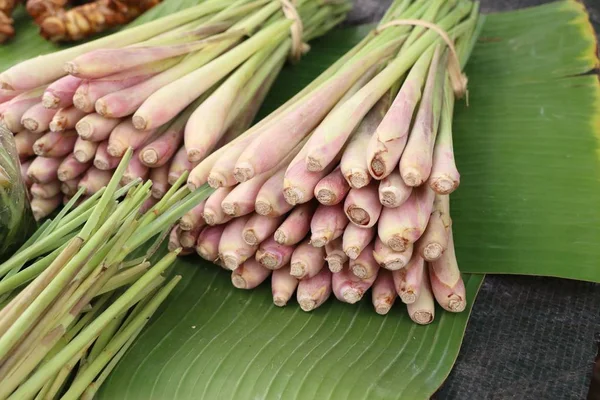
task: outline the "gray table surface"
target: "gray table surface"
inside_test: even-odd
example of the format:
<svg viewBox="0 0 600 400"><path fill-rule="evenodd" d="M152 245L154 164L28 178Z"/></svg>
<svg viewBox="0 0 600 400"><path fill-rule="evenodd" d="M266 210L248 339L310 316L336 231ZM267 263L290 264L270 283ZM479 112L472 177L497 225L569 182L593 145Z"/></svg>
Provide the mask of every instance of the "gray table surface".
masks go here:
<svg viewBox="0 0 600 400"><path fill-rule="evenodd" d="M476 301L457 362L449 377L433 398L465 400L494 399L544 400L585 399L588 394L595 357L598 352L600 343L600 285L548 278L509 276L487 276ZM355 0L355 6L348 19L347 24L357 24L377 21L383 14L392 0ZM482 12L488 13L544 4L548 0L481 0ZM600 27L600 0L585 0L590 16L596 27Z"/></svg>

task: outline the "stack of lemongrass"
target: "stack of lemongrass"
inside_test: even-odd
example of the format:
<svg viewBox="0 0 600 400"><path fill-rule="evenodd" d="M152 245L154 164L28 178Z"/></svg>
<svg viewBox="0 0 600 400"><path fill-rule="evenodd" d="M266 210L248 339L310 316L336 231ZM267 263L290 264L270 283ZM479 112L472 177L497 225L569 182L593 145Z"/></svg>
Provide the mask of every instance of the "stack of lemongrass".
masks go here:
<svg viewBox="0 0 600 400"><path fill-rule="evenodd" d="M136 153L123 178L124 183L140 178L154 181L153 196L158 200L184 171L188 171L211 152L239 135L249 127L286 58L298 59L308 48L305 42L321 35L343 20L349 7L347 0L298 0L292 3L288 0L207 0L201 4L164 18L76 47L23 62L0 74L0 121L14 133L26 178L33 194L32 208L37 219L48 215L62 203L68 201L80 187L88 197L106 184L127 148L132 147Z"/></svg>
<svg viewBox="0 0 600 400"><path fill-rule="evenodd" d="M157 204L146 211L151 194L151 183L138 180L116 190L133 152L130 148L107 185L71 212L72 206L84 190L79 191L54 220L47 220L27 243L7 261L0 265L0 391L0 398L20 399L29 398L52 399L58 396L63 399L91 398L155 311L181 278L177 276L166 283L165 271L172 263L181 249L177 249L151 265L154 253L168 233L172 224L206 197L209 189L191 194L186 187L179 188L185 181L186 173ZM151 238L156 238L146 252L137 258L130 255Z"/></svg>
<svg viewBox="0 0 600 400"><path fill-rule="evenodd" d="M466 79L461 72L479 31L478 4L464 0L396 0L378 29L285 105L196 166L189 175L188 185L192 190L205 182L218 189L202 204L190 211L170 234L170 243L189 252L194 248L203 257L232 270L232 283L239 288L254 288L272 274L274 303L284 306L296 290L299 304L306 312L320 306L332 292L341 302L356 303L371 286L376 312L386 314L399 294L414 321L425 325L434 319L434 298L446 311L461 312L466 306L465 289L456 260L449 211L449 194L457 188L460 179L453 157L452 123L455 94L464 94ZM456 43L451 52L445 42Z"/></svg>

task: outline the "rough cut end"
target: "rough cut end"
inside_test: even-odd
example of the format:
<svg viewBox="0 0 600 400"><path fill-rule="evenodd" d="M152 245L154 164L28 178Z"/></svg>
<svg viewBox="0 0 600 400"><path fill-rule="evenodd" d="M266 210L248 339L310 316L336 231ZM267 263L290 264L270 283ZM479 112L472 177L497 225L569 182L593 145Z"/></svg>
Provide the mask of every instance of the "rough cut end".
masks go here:
<svg viewBox="0 0 600 400"><path fill-rule="evenodd" d="M59 132L64 130L66 122L66 118L59 116L60 117L55 117L49 124L49 130L52 132Z"/></svg>
<svg viewBox="0 0 600 400"><path fill-rule="evenodd" d="M90 112L94 110L94 105L90 103L85 95L76 92L73 97L73 104L78 110L86 112ZM96 101L95 108L97 112L101 115L105 115L107 111L106 110L107 108L104 102L101 102L101 99Z"/></svg>
<svg viewBox="0 0 600 400"><path fill-rule="evenodd" d="M87 156L87 155L84 151L80 150L76 150L78 151L74 151L74 156L77 161L81 163L84 163L88 161Z"/></svg>
<svg viewBox="0 0 600 400"><path fill-rule="evenodd" d="M417 299L416 294L411 290L409 291L405 291L399 295L403 303L407 304L411 304L415 302Z"/></svg>
<svg viewBox="0 0 600 400"><path fill-rule="evenodd" d="M422 184L423 183L423 179L421 175L416 169L412 168L408 168L403 171L401 171L402 173L402 178L404 182L407 186L416 187Z"/></svg>
<svg viewBox="0 0 600 400"><path fill-rule="evenodd" d="M31 118L26 118L22 120L22 122L23 126L28 130L33 132L37 130L39 126L39 123L35 120Z"/></svg>
<svg viewBox="0 0 600 400"><path fill-rule="evenodd" d="M138 115L134 115L132 118L132 123L134 127L135 128L139 130L146 130L148 125L148 121L147 119L143 117Z"/></svg>
<svg viewBox="0 0 600 400"><path fill-rule="evenodd" d="M191 149L187 149L187 153L188 161L192 162L196 162L200 161L203 157L203 153L198 149L194 148L189 148Z"/></svg>
<svg viewBox="0 0 600 400"><path fill-rule="evenodd" d="M360 253L360 249L358 247L354 246L352 247L351 247L344 249L344 251L349 258L353 260L354 260L358 257Z"/></svg>
<svg viewBox="0 0 600 400"><path fill-rule="evenodd" d="M232 283L234 286L235 287L241 289L245 289L247 286L246 282L243 278L242 276L236 274L232 274Z"/></svg>
<svg viewBox="0 0 600 400"><path fill-rule="evenodd" d="M247 162L241 162L243 163L239 163L239 165L235 167L234 172L234 178L235 178L237 182L241 183L246 181L254 177L254 170L252 166Z"/></svg>
<svg viewBox="0 0 600 400"><path fill-rule="evenodd" d="M195 241L193 236L188 233L187 233L180 235L180 244L185 248L193 248L195 244Z"/></svg>
<svg viewBox="0 0 600 400"><path fill-rule="evenodd" d="M392 305L385 301L378 301L376 305L374 306L377 313L381 315L386 315L390 310Z"/></svg>
<svg viewBox="0 0 600 400"><path fill-rule="evenodd" d="M179 172L171 172L168 174L167 181L170 185L174 185L181 175L181 174L180 170Z"/></svg>
<svg viewBox="0 0 600 400"><path fill-rule="evenodd" d="M340 257L335 255L333 255L326 258L327 263L329 268L332 273L336 273L341 271L343 267L343 265L342 261Z"/></svg>
<svg viewBox="0 0 600 400"><path fill-rule="evenodd" d="M279 257L276 255L272 253L268 252L262 252L259 256L257 252L257 260L260 264L269 269L275 269L279 264Z"/></svg>
<svg viewBox="0 0 600 400"><path fill-rule="evenodd" d="M310 243L315 247L322 247L324 246L331 241L333 234L332 232L328 232L324 231L326 232L312 232Z"/></svg>
<svg viewBox="0 0 600 400"><path fill-rule="evenodd" d="M158 154L156 150L154 149L145 149L141 154L142 161L143 161L145 165L151 166L155 165L158 161Z"/></svg>
<svg viewBox="0 0 600 400"><path fill-rule="evenodd" d="M306 264L303 262L295 262L291 264L290 271L290 275L291 275L297 278L303 278L306 272Z"/></svg>
<svg viewBox="0 0 600 400"><path fill-rule="evenodd" d="M108 107L103 99L98 99L95 103L95 109L97 113L101 115L106 117L110 117L111 116ZM85 108L81 108L76 106L75 99L75 95L74 98L74 103L76 107L77 108L83 111L86 111Z"/></svg>
<svg viewBox="0 0 600 400"><path fill-rule="evenodd" d="M70 179L70 175L68 171L64 169L59 169L57 172L57 176L59 181L64 182ZM33 177L30 176L30 180L31 178L33 181Z"/></svg>
<svg viewBox="0 0 600 400"><path fill-rule="evenodd" d="M108 170L109 168L109 164L103 160L97 159L95 159L93 163L93 165L97 168L101 170ZM154 191L154 187L152 190Z"/></svg>
<svg viewBox="0 0 600 400"><path fill-rule="evenodd" d="M185 214L180 221L179 224L180 228L184 231L188 231L192 230L193 226L193 223Z"/></svg>
<svg viewBox="0 0 600 400"><path fill-rule="evenodd" d="M277 243L281 244L285 244L287 240L287 237L285 233L281 229L277 229L275 233L274 234L274 239Z"/></svg>
<svg viewBox="0 0 600 400"><path fill-rule="evenodd" d="M390 188L385 188L380 191L380 202L386 207L398 207L396 194L394 190Z"/></svg>
<svg viewBox="0 0 600 400"><path fill-rule="evenodd" d="M368 185L370 181L368 173L365 171L352 171L348 178L348 181L351 187L358 189L359 189Z"/></svg>
<svg viewBox="0 0 600 400"><path fill-rule="evenodd" d="M442 246L438 243L431 243L426 246L425 247L423 251L423 258L428 261L434 261L438 259L442 254L444 250Z"/></svg>
<svg viewBox="0 0 600 400"><path fill-rule="evenodd" d="M343 297L345 301L351 304L355 304L356 302L360 301L362 297L362 293L358 290L354 288L348 288L350 289L346 289L342 294L342 298Z"/></svg>
<svg viewBox="0 0 600 400"><path fill-rule="evenodd" d="M157 187L153 187L151 190L151 195L156 199L160 199L164 196L165 192L165 191Z"/></svg>
<svg viewBox="0 0 600 400"><path fill-rule="evenodd" d="M323 168L320 161L315 158L309 155L306 159L306 166L307 170L311 172L316 172L321 171L324 169Z"/></svg>
<svg viewBox="0 0 600 400"><path fill-rule="evenodd" d="M78 72L78 68L76 63L72 61L68 62L66 62L63 67L65 71L66 72L71 75L76 76L77 76Z"/></svg>
<svg viewBox="0 0 600 400"><path fill-rule="evenodd" d="M387 245L393 250L397 252L404 252L406 249L408 244L406 239L403 238L399 235L395 235L387 241Z"/></svg>
<svg viewBox="0 0 600 400"><path fill-rule="evenodd" d="M347 209L346 212L350 220L355 224L361 226L367 226L370 221L370 215L364 209L354 205L350 205Z"/></svg>
<svg viewBox="0 0 600 400"><path fill-rule="evenodd" d="M116 143L112 143L107 146L107 153L114 157L122 157L126 150L126 147L120 146Z"/></svg>
<svg viewBox="0 0 600 400"><path fill-rule="evenodd" d="M44 155L44 146L43 142L36 141L33 145L32 149L35 155L42 156Z"/></svg>
<svg viewBox="0 0 600 400"><path fill-rule="evenodd" d="M258 245L258 239L254 230L250 229L243 232L243 240L249 245Z"/></svg>
<svg viewBox="0 0 600 400"><path fill-rule="evenodd" d="M419 324L424 325L428 324L432 322L434 318L433 314L429 311L423 310L419 310L421 311L416 311L411 315L411 319L415 322Z"/></svg>
<svg viewBox="0 0 600 400"><path fill-rule="evenodd" d="M288 187L283 190L284 197L287 203L291 205L296 205L300 203L304 200L304 195L302 191L298 188L296 187Z"/></svg>
<svg viewBox="0 0 600 400"><path fill-rule="evenodd" d="M351 272L356 276L362 279L364 279L368 278L368 276L367 269L362 265L359 264L355 264L351 266Z"/></svg>
<svg viewBox="0 0 600 400"><path fill-rule="evenodd" d="M395 260L390 260L383 263L382 262L382 267L388 270L392 271L399 270L404 267L405 267L405 264L403 260L399 259L393 259Z"/></svg>
<svg viewBox="0 0 600 400"><path fill-rule="evenodd" d="M52 109L57 108L60 101L60 99L56 96L51 93L47 92L45 92L42 97L42 104L44 107L48 109Z"/></svg>
<svg viewBox="0 0 600 400"><path fill-rule="evenodd" d="M239 267L239 259L236 255L232 254L221 254L220 258L223 262L226 268L233 271L234 270Z"/></svg>
<svg viewBox="0 0 600 400"><path fill-rule="evenodd" d="M372 160L370 164L370 169L375 178L380 179L381 179L386 171L385 164L377 154Z"/></svg>
<svg viewBox="0 0 600 400"><path fill-rule="evenodd" d="M466 301L461 297L455 294L451 295L448 301L447 310L453 312L463 312L466 307Z"/></svg>
<svg viewBox="0 0 600 400"><path fill-rule="evenodd" d="M194 192L198 187L198 186L200 186L195 183L188 180L187 185L186 185L188 189L190 192ZM190 177L189 179L191 179Z"/></svg>
<svg viewBox="0 0 600 400"><path fill-rule="evenodd" d="M441 194L450 194L458 187L458 183L447 176L439 177L431 182L430 186L436 193Z"/></svg>
<svg viewBox="0 0 600 400"><path fill-rule="evenodd" d="M273 296L273 304L279 307L283 307L287 305L287 299L283 297L279 296Z"/></svg>
<svg viewBox="0 0 600 400"><path fill-rule="evenodd" d="M84 139L90 138L92 136L93 132L93 126L88 122L83 120L78 122L77 121L75 128L79 136L80 136Z"/></svg>
<svg viewBox="0 0 600 400"><path fill-rule="evenodd" d="M228 215L233 217L238 215L240 211L240 208L238 204L234 202L223 202L221 206L222 209L224 213Z"/></svg>
<svg viewBox="0 0 600 400"><path fill-rule="evenodd" d="M337 197L334 192L328 189L320 189L317 194L316 197L319 202L320 203L324 205L332 205L336 203L337 199Z"/></svg>
<svg viewBox="0 0 600 400"><path fill-rule="evenodd" d="M316 301L310 298L302 298L297 300L300 306L303 311L307 312L311 311L315 309L317 304Z"/></svg>
<svg viewBox="0 0 600 400"><path fill-rule="evenodd" d="M208 225L215 225L216 221L216 215L213 211L209 209L205 209L203 215L203 217L205 221Z"/></svg>
<svg viewBox="0 0 600 400"><path fill-rule="evenodd" d="M255 204L255 210L259 215L268 216L273 210L272 206L268 202L261 200L262 201L257 200Z"/></svg>

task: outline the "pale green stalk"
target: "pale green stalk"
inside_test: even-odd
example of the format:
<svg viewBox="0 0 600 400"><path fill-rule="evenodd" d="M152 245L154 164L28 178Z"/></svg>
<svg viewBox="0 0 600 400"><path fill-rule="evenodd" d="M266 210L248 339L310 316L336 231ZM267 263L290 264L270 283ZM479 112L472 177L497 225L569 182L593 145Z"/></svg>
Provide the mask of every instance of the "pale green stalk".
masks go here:
<svg viewBox="0 0 600 400"><path fill-rule="evenodd" d="M67 360L71 359L76 354L88 345L90 341L97 337L100 333L114 317L122 313L130 303L130 300L153 280L166 270L176 259L180 249L168 254L146 273L100 315L92 322L54 357L41 366L33 375L10 396L10 399L14 400L32 397L37 393L47 380L57 373Z"/></svg>
<svg viewBox="0 0 600 400"><path fill-rule="evenodd" d="M48 381L52 383L46 395L45 399L54 399L62 390L71 373L75 367L78 362L83 363L86 351L86 349L84 349L78 353L70 360L63 367L58 373L55 378Z"/></svg>
<svg viewBox="0 0 600 400"><path fill-rule="evenodd" d="M110 292L134 282L144 273L145 273L150 266L150 262L143 262L138 265L127 269L123 271L118 273L109 280L101 289L96 295L97 296L101 295L105 293Z"/></svg>
<svg viewBox="0 0 600 400"><path fill-rule="evenodd" d="M87 367L78 371L78 376L84 372L91 363L102 353L105 348L113 338L119 329L122 323L126 316L126 313L122 313L111 320L107 325L102 331L94 343L87 358Z"/></svg>
<svg viewBox="0 0 600 400"><path fill-rule="evenodd" d="M91 310L86 313L79 319L75 325L68 329L68 330L63 337L67 344L69 342L84 328L98 315L98 313L102 312L104 307L114 294L115 293L106 293L98 298L94 303Z"/></svg>
<svg viewBox="0 0 600 400"><path fill-rule="evenodd" d="M154 313L181 279L181 276L176 276L156 294L144 308L126 326L107 346L100 356L90 364L84 373L76 379L62 398L62 400L78 399L79 397L93 381L94 379L118 352L123 346L127 344L130 338L138 334Z"/></svg>

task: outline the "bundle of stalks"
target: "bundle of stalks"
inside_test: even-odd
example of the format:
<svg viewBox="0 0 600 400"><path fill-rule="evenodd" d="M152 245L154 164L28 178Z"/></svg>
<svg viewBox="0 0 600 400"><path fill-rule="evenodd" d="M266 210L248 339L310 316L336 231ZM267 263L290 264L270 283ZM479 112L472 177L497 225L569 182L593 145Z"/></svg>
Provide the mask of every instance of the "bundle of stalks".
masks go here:
<svg viewBox="0 0 600 400"><path fill-rule="evenodd" d="M379 314L387 313L398 296L405 305L413 321L423 325L434 319L434 298L446 311L459 312L466 308L466 294L454 250L451 227L449 195L460 185L452 147L452 121L455 98L465 96L467 79L462 72L481 27L478 3L466 0L395 0L378 28L289 102L195 166L188 179L188 187L193 190L207 182L216 189L203 206L186 216L188 223L174 237L185 231L195 236L198 255L232 270L232 281L237 288L252 288L268 278L272 271L286 270L272 274L274 304L285 305L297 288L297 299L303 309L309 311L321 305L332 292L338 300L355 304L372 288L374 307ZM188 155L194 153L185 142ZM234 197L240 206L232 207Z"/></svg>
<svg viewBox="0 0 600 400"><path fill-rule="evenodd" d="M66 399L91 398L159 306L182 277L177 276L167 279L169 267L182 249L177 248L158 260L155 254L174 223L204 199L210 191L208 187L193 194L184 186L186 175L173 185L159 202L151 202L151 182L133 181L122 188L118 186L134 151L130 148L106 185L75 207L85 190L80 189L54 219L47 219L29 240L10 258L0 265L0 398L20 399L27 398L61 398Z"/></svg>
<svg viewBox="0 0 600 400"><path fill-rule="evenodd" d="M32 162L27 175L35 177L42 168L52 178L45 183L60 186L69 180L64 196L72 193L73 179L86 180L89 195L106 184L110 174L97 171L113 171L128 147L135 149L134 158L124 176L124 183L136 178L152 178L155 184L153 194L158 200L184 172L189 171L216 149L221 148L248 129L287 58L295 62L309 49L306 42L323 34L343 20L349 8L349 1L297 0L207 0L198 5L166 17L75 47L22 62L0 74L0 122L21 138L20 157L24 163ZM39 206L36 218L44 218L61 203L34 195Z"/></svg>

